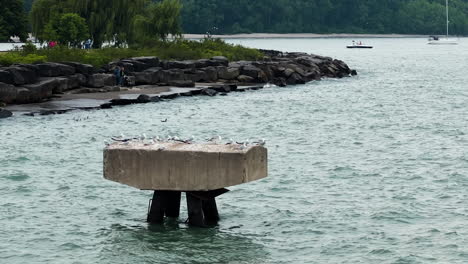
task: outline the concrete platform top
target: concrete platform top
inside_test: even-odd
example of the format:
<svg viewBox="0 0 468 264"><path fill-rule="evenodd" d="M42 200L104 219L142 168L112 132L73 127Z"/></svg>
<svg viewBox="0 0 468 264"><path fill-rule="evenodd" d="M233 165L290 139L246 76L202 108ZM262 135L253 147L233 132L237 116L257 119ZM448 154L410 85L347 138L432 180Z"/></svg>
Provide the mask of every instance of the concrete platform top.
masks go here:
<svg viewBox="0 0 468 264"><path fill-rule="evenodd" d="M140 189L147 190L207 191L223 188L253 181L267 177L267 149L262 146L256 145L243 146L236 144L193 143L189 144L181 142L157 142L149 144L141 141L133 141L135 142L117 143L111 144L104 149L104 178Z"/></svg>

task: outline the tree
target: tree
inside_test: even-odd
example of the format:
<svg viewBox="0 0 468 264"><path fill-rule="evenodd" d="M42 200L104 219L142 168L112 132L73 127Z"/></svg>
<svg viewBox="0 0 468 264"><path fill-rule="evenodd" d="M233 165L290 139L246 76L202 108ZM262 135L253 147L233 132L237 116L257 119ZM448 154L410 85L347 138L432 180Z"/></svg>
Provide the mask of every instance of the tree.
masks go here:
<svg viewBox="0 0 468 264"><path fill-rule="evenodd" d="M88 28L84 19L78 15L74 13L65 13L59 17L55 17L46 25L44 30L43 37L46 40L57 40L60 44L73 47L77 47L84 41L89 37L89 33Z"/></svg>
<svg viewBox="0 0 468 264"><path fill-rule="evenodd" d="M23 10L23 4L21 0L0 0L0 41L7 41L13 36L18 36L22 41L26 41L27 37L27 18L25 13Z"/></svg>
<svg viewBox="0 0 468 264"><path fill-rule="evenodd" d="M113 42L117 44L127 41L133 34L133 19L139 14L141 14L149 2L149 0L50 0L34 0L31 16L32 28L35 36L42 40L44 39L44 31L49 23L63 14L68 13L75 13L85 19L91 36L93 40L93 45L97 48L101 47L104 42Z"/></svg>
<svg viewBox="0 0 468 264"><path fill-rule="evenodd" d="M141 39L154 38L164 40L166 40L169 35L180 35L181 33L180 11L182 7L179 0L166 0L156 3L152 3L145 11L143 14L136 17L134 23L134 29L136 33L135 38L132 42L137 42Z"/></svg>

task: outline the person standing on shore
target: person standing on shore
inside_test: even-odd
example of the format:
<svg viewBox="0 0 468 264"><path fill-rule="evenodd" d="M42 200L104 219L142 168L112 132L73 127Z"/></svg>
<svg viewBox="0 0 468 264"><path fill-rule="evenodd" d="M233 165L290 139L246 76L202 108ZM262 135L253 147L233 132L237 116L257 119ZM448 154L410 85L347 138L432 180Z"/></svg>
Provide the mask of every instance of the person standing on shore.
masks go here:
<svg viewBox="0 0 468 264"><path fill-rule="evenodd" d="M116 78L116 82L118 86L121 86L122 80L122 71L120 67L120 66L116 65L118 66L115 66L114 70L114 74Z"/></svg>
<svg viewBox="0 0 468 264"><path fill-rule="evenodd" d="M125 69L122 65L121 69L120 74L121 79L120 77L120 83L121 81L120 86L126 85L125 84L125 77L126 79L125 73Z"/></svg>

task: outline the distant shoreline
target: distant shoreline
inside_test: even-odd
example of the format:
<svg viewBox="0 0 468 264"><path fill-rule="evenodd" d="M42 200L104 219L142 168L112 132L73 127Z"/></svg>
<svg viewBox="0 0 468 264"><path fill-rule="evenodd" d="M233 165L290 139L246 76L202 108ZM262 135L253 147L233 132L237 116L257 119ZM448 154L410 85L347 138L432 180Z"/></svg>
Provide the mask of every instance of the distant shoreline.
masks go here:
<svg viewBox="0 0 468 264"><path fill-rule="evenodd" d="M275 38L284 38L288 39L299 38L360 38L426 38L430 35L416 35L394 34L350 34L346 33L332 34L325 34L303 33L287 33L283 34L275 33L253 33L249 34L243 34L221 35L212 35L213 38L230 39L252 39ZM183 37L187 39L201 39L206 36L202 34L183 34Z"/></svg>

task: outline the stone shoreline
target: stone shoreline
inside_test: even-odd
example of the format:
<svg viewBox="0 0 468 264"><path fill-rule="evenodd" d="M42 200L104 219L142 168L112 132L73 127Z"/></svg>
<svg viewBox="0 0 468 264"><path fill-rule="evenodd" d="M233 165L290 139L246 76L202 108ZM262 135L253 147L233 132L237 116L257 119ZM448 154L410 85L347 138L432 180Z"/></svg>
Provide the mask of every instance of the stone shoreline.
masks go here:
<svg viewBox="0 0 468 264"><path fill-rule="evenodd" d="M130 104L155 102L183 96L203 95L212 96L219 94L225 95L229 92L263 88L264 84L269 83L282 87L289 85L302 84L323 78L342 78L357 74L355 70L351 70L344 61L321 56L303 53L286 53L270 50L261 50L265 55L264 60L230 62L224 57L219 56L208 59L177 61L160 60L156 57L140 57L124 59L109 64L99 69L89 65L72 62L29 64L20 64L0 68L0 104L7 108L0 110L0 117L10 117L13 110L31 115L58 114L77 109L97 109ZM116 65L124 67L127 75L128 87L116 87L116 78L113 74L113 69ZM95 100L86 104L75 103L62 103L66 101L76 101L80 99Z"/></svg>

